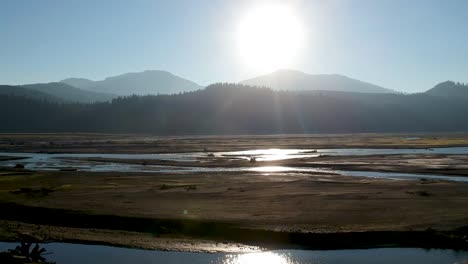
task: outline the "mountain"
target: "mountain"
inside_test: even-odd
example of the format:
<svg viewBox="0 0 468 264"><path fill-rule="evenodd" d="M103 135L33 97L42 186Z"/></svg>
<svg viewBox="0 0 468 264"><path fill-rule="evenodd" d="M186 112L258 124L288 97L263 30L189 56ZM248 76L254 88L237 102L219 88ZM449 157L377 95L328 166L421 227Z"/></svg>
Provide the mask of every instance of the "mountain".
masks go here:
<svg viewBox="0 0 468 264"><path fill-rule="evenodd" d="M65 83L74 87L76 87L82 89L87 89L91 88L94 84L95 82L91 80L83 78L68 78L61 81L59 82L64 83Z"/></svg>
<svg viewBox="0 0 468 264"><path fill-rule="evenodd" d="M19 86L4 85L0 85L0 95L6 96L10 96L23 97L32 99L49 101L56 102L60 102L62 101L58 98L52 95L31 89L26 88Z"/></svg>
<svg viewBox="0 0 468 264"><path fill-rule="evenodd" d="M429 90L425 92L425 93L429 95L436 96L451 97L461 99L468 99L468 84L458 83L456 83L452 81L448 81L437 84L436 86Z"/></svg>
<svg viewBox="0 0 468 264"><path fill-rule="evenodd" d="M86 79L76 78L71 78L63 80L61 82L70 84L79 88L97 92L111 93L124 96L133 94L140 95L173 94L201 89L201 86L193 82L174 75L166 71L150 70L152 71L148 71L133 73L128 73L112 77L109 77L104 80L94 82Z"/></svg>
<svg viewBox="0 0 468 264"><path fill-rule="evenodd" d="M272 73L240 82L243 84L254 86L269 87L275 90L287 90L291 91L308 90L339 91L369 93L393 93L395 91L375 85L357 80L349 78L345 76L335 74L329 75L322 74L316 75L307 74L299 71L289 70L279 70Z"/></svg>
<svg viewBox="0 0 468 264"><path fill-rule="evenodd" d="M450 97L433 96L425 94L406 94L301 91L275 91L268 88L253 87L236 84L215 84L201 90L172 95L118 97L110 102L91 104L62 104L25 98L21 96L0 96L0 113L15 113L0 115L0 132L92 132L115 133L147 133L163 135L251 134L344 133L371 133L420 132L445 132L468 131L466 116L468 105L465 101Z"/></svg>
<svg viewBox="0 0 468 264"><path fill-rule="evenodd" d="M65 83L57 82L50 83L32 84L24 85L20 87L28 89L38 91L55 97L67 102L75 102L88 103L106 101L108 101L118 96L111 94L94 92L81 89L74 87Z"/></svg>

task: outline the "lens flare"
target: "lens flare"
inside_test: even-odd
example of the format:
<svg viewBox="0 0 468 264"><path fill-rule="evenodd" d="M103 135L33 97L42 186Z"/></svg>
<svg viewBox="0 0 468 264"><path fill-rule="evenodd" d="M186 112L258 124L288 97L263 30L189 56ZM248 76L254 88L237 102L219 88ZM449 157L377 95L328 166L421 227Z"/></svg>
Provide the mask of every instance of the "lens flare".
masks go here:
<svg viewBox="0 0 468 264"><path fill-rule="evenodd" d="M289 6L279 4L275 5L270 5L260 6L249 11L242 19L239 25L237 36L240 55L247 66L260 71L270 71L289 67L304 42L304 33L303 28L297 16Z"/></svg>

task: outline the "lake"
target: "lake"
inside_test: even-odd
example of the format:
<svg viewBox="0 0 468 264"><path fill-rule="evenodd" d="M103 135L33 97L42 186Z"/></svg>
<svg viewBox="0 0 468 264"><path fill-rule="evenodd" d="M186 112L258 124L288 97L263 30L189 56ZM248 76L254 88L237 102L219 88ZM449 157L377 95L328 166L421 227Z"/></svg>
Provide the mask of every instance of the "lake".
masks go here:
<svg viewBox="0 0 468 264"><path fill-rule="evenodd" d="M55 261L59 264L101 264L105 263L120 264L128 264L132 263L147 264L161 263L168 264L260 264L346 264L432 264L466 264L468 260L468 251L457 251L445 249L433 249L429 250L417 248L385 248L350 250L278 250L262 252L240 254L212 253L200 253L178 252L146 250L94 245L89 245L62 243L41 244L52 254L46 256L48 260ZM0 242L0 252L14 247L18 244Z"/></svg>
<svg viewBox="0 0 468 264"><path fill-rule="evenodd" d="M400 179L430 179L467 182L468 177L448 175L379 172L334 170L324 168L308 167L270 166L246 167L191 167L133 164L121 162L91 161L85 160L82 158L96 158L140 160L162 160L182 162L186 161L191 162L203 159L208 159L208 153L199 152L160 154L117 154L103 153L99 154L67 153L54 154L46 153L14 153L2 152L0 156L24 157L24 159L0 162L0 166L12 167L19 163L24 164L26 169L37 170L59 170L65 168L72 168L83 171L104 172L110 172L115 171L124 172L231 172L252 171L262 173L297 172L318 172L334 173L346 176L361 176L375 178ZM214 152L209 154L216 158L235 159L243 159L247 160L254 156L258 161L273 161L302 158L315 158L321 155L336 156L388 155L403 154L447 154L468 155L468 147L454 147L450 148L418 149L373 149L357 148L335 149L258 149L242 151L224 152Z"/></svg>

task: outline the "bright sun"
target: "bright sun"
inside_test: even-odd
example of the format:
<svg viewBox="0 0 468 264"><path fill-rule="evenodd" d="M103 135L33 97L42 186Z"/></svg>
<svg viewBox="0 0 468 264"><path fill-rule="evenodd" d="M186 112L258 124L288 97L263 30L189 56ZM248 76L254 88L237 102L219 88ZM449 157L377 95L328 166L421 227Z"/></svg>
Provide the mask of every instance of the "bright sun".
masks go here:
<svg viewBox="0 0 468 264"><path fill-rule="evenodd" d="M250 10L242 19L239 25L237 33L237 37L240 54L244 62L247 66L259 71L272 71L277 69L289 67L304 41L304 34L302 26L298 18L290 7L283 5L272 5L260 6Z"/></svg>

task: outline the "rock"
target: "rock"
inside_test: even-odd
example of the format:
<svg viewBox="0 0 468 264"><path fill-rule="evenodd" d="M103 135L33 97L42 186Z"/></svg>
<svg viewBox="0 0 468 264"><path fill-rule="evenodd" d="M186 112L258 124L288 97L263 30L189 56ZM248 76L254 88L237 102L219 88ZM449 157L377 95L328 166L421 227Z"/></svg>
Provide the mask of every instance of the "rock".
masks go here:
<svg viewBox="0 0 468 264"><path fill-rule="evenodd" d="M20 169L24 169L24 165L20 164L16 164L14 168Z"/></svg>

